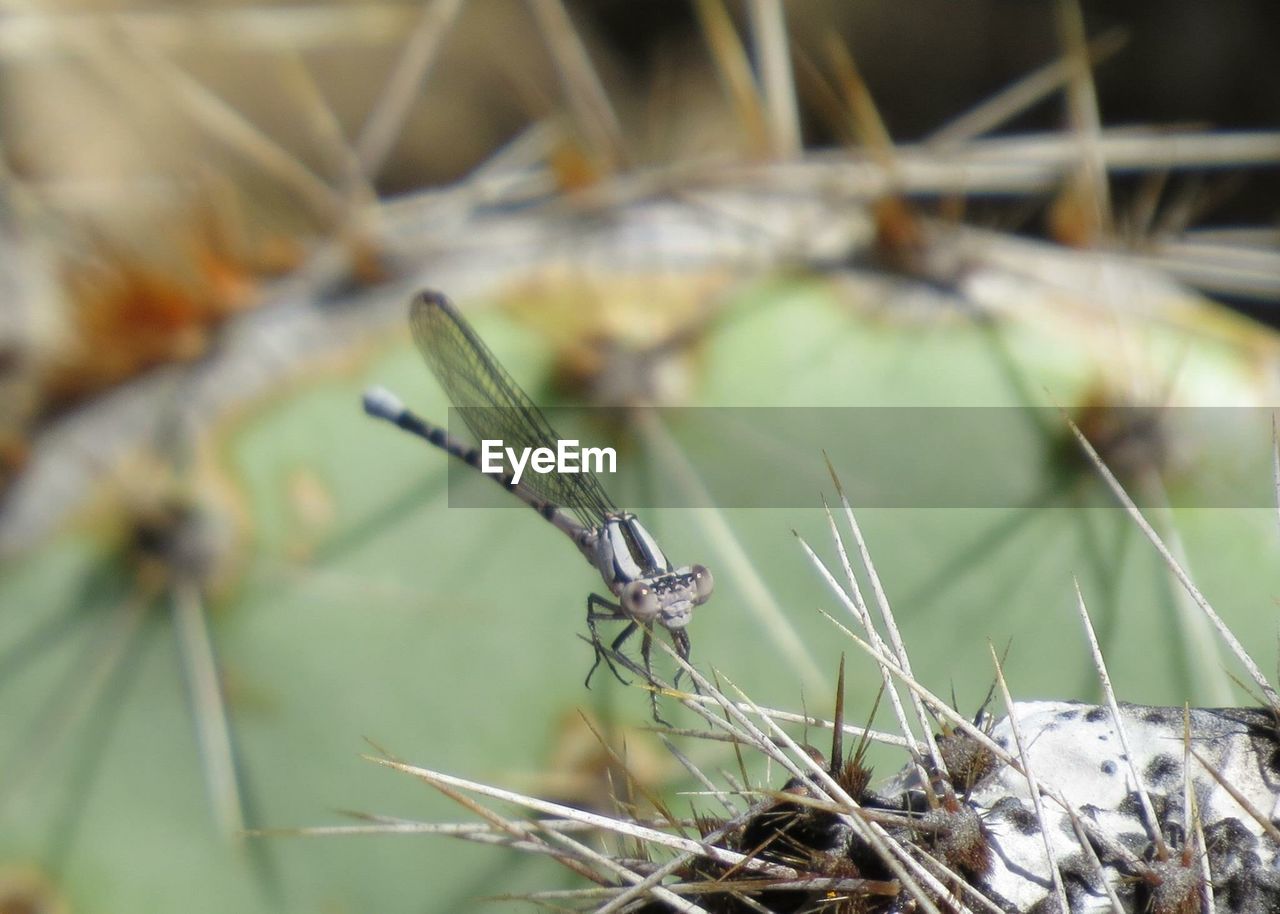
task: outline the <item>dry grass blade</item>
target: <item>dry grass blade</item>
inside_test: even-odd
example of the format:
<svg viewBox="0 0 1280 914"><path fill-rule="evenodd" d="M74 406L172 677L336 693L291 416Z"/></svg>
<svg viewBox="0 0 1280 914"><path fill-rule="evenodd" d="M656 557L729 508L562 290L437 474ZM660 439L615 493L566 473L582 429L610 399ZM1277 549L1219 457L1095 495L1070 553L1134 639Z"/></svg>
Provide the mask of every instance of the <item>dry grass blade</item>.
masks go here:
<svg viewBox="0 0 1280 914"><path fill-rule="evenodd" d="M732 580L768 637L806 687L816 692L826 691L825 679L810 649L800 638L777 599L772 593L719 510L711 509L692 512L706 539L715 548L718 556L717 568L723 568L727 579ZM678 484L690 505L710 505L710 496L692 466L653 412L645 410L637 414L637 425L647 445L657 453L670 478Z"/></svg>
<svg viewBox="0 0 1280 914"><path fill-rule="evenodd" d="M1194 835L1197 843L1199 864L1202 877L1200 881L1201 887L1201 909L1207 911L1216 911L1213 882L1209 875L1211 870L1208 846L1206 842L1201 820L1197 817L1194 824L1195 828Z"/></svg>
<svg viewBox="0 0 1280 914"><path fill-rule="evenodd" d="M836 530L839 551L846 566L846 574L853 585L848 591L837 582L825 564L816 554L808 543L797 532L796 537L807 557L846 608L859 622L871 643L883 650L887 649L875 629L845 555L843 543ZM895 718L903 733L913 733L888 668L881 665L881 674Z"/></svg>
<svg viewBox="0 0 1280 914"><path fill-rule="evenodd" d="M1017 116L1061 88L1071 77L1074 66L1068 59L1059 59L1027 75L982 103L929 134L924 143L942 148L962 145L994 129ZM1089 62L1095 66L1110 58L1127 43L1128 35L1125 30L1118 28L1107 31L1088 44Z"/></svg>
<svg viewBox="0 0 1280 914"><path fill-rule="evenodd" d="M1113 914L1127 914L1111 880L1107 876L1106 872L1083 821L1074 810L1068 809L1073 830L1079 845L1091 871L1097 882L1103 887Z"/></svg>
<svg viewBox="0 0 1280 914"><path fill-rule="evenodd" d="M255 837L280 837L284 836L313 837L402 834L428 834L457 837L496 836L504 840L508 837L505 831L488 824L468 823L441 823L423 822L359 812L346 812L351 817L367 820L368 824L285 828L262 828L246 829L244 835ZM539 828L548 830L558 828L570 831L591 831L594 827L587 824L560 820L543 819L538 822Z"/></svg>
<svg viewBox="0 0 1280 914"><path fill-rule="evenodd" d="M1210 623L1184 588L1175 585L1170 581L1170 591L1174 602L1173 616L1176 626L1177 644L1192 674L1189 678L1196 695L1205 696L1204 703L1210 706L1227 707L1236 701L1232 677L1227 673L1220 645L1215 641ZM1144 481L1146 490L1152 500L1151 512L1160 512L1166 547L1184 569L1190 568L1190 557L1175 520L1163 482L1152 472Z"/></svg>
<svg viewBox="0 0 1280 914"><path fill-rule="evenodd" d="M704 896L727 895L748 909L766 914L773 914L774 910L759 903L745 893L790 892L802 891L806 892L849 893L891 895L896 894L897 888L893 884L847 878L830 877L791 880L737 879L730 881L684 881L670 885L667 890L678 896ZM615 888L594 888L588 889L548 890L520 896L495 896L498 900L567 901L586 901L617 898L619 890ZM602 914L604 907L593 909L593 914Z"/></svg>
<svg viewBox="0 0 1280 914"><path fill-rule="evenodd" d="M1068 416L1067 420L1073 434L1110 489L1139 528L1153 545L1188 594L1244 667L1263 694L1270 708L1280 714L1280 695L1268 681L1247 651L1212 607L1148 521L1075 423Z"/></svg>
<svg viewBox="0 0 1280 914"><path fill-rule="evenodd" d="M281 87L296 103L303 120L309 127L317 149L324 153L330 168L342 177L346 192L355 207L364 213L371 210L377 205L377 192L367 177L353 148L347 140L337 117L313 77L305 62L299 55L291 53L281 57L277 65Z"/></svg>
<svg viewBox="0 0 1280 914"><path fill-rule="evenodd" d="M297 51L389 43L401 38L413 19L413 10L402 3L384 3L373 1L357 5L319 4L301 6L183 7L124 10L111 14L120 27L133 38L166 53L190 49L226 49L241 53L249 51ZM101 28L102 14L95 12L76 12L67 7L56 9L27 4L29 11L17 11L15 3L0 21L0 58L11 60L32 59L65 50L68 40L74 41Z"/></svg>
<svg viewBox="0 0 1280 914"><path fill-rule="evenodd" d="M1052 880L1058 911L1065 912L1070 910L1058 865L1049 837L1038 780L1028 761L1026 744L1023 738L1017 717L1014 703L1004 676L1000 659L993 645L989 644L989 649L996 673L997 681L1003 701L1008 712L1008 719L1022 765L1022 772L1026 780L1046 854L1046 859Z"/></svg>
<svg viewBox="0 0 1280 914"><path fill-rule="evenodd" d="M644 779L636 776L626 761L608 742L600 731L584 712L579 709L579 717L590 732L607 757L623 772L628 780L629 790L620 796L616 786L612 791L616 802L621 805L622 801L621 797L629 797L632 790L636 790L663 819L668 826L674 829L681 828L680 823L670 811L664 799L648 786Z"/></svg>
<svg viewBox="0 0 1280 914"><path fill-rule="evenodd" d="M1191 720L1189 703L1183 706L1183 795L1182 799L1184 810L1183 827L1187 842L1196 850L1195 863L1199 871L1199 878L1202 888L1200 897L1206 911L1216 910L1213 900L1212 869L1197 796L1193 788L1191 773ZM1184 856L1187 849L1184 845Z"/></svg>
<svg viewBox="0 0 1280 914"><path fill-rule="evenodd" d="M1193 748L1189 752L1205 770L1250 816L1271 839L1280 845L1280 829L1271 819L1270 815L1260 810L1218 770Z"/></svg>
<svg viewBox="0 0 1280 914"><path fill-rule="evenodd" d="M1163 859L1168 855L1168 849L1159 825L1159 821L1152 804L1141 773L1137 769L1127 732L1122 719L1110 677L1078 581L1073 580L1082 625L1087 638L1095 667L1111 716L1112 721L1123 750L1122 757L1126 762L1142 808L1146 825Z"/></svg>
<svg viewBox="0 0 1280 914"><path fill-rule="evenodd" d="M1081 159L1079 176L1091 206L1095 211L1092 215L1102 232L1110 236L1113 226L1107 180L1107 164L1098 141L1101 134L1101 121L1087 43L1083 15L1077 0L1056 0L1055 7L1059 36L1064 48L1064 57L1071 71L1067 84L1068 115L1080 147Z"/></svg>
<svg viewBox="0 0 1280 914"><path fill-rule="evenodd" d="M796 193L841 194L850 199L872 199L891 191L914 193L1042 192L1060 186L1063 171L1080 161L1079 142L1061 132L975 140L959 149L939 151L925 145L901 144L894 146L896 172L887 172L883 163L857 156L814 153L792 163L781 163L768 167L718 164L714 173L716 181ZM1097 143L1112 171L1184 170L1215 167L1234 168L1264 167L1280 163L1280 131L1200 132L1144 128L1116 128L1103 131ZM692 165L685 172L692 178L698 175ZM993 240L1005 237L992 233Z"/></svg>
<svg viewBox="0 0 1280 914"><path fill-rule="evenodd" d="M856 65L848 45L833 34L828 36L826 44L828 57L852 119L855 134L874 160L895 180L898 164L891 136L880 115L870 91Z"/></svg>
<svg viewBox="0 0 1280 914"><path fill-rule="evenodd" d="M463 790L522 807L538 813L589 824L599 829L649 844L704 857L726 865L741 865L750 870L781 879L795 879L800 875L792 868L751 859L747 856L689 839L671 835L661 831L492 786L391 760L368 756L369 761L416 777L436 788Z"/></svg>
<svg viewBox="0 0 1280 914"><path fill-rule="evenodd" d="M750 0L747 7L750 18L753 42L760 70L773 150L776 156L790 158L799 154L802 148L801 126L797 106L786 20L786 7L782 0Z"/></svg>
<svg viewBox="0 0 1280 914"><path fill-rule="evenodd" d="M375 822L365 825L329 826L292 828L249 829L243 833L245 837L263 838L276 837L346 837L400 835L426 835L457 838L461 840L559 859L560 853L540 840L530 841L514 837L506 831L491 826L468 823L427 823L396 820L373 816L366 816ZM577 823L570 823L579 830L594 830ZM539 822L540 828L545 826L545 822Z"/></svg>
<svg viewBox="0 0 1280 914"><path fill-rule="evenodd" d="M781 745L800 764L791 769L793 775L801 778L822 798L849 811L858 809L860 805L834 779L828 770L797 744L792 737L769 718L755 709L755 713L764 723L769 733L753 729L753 735L757 735L761 741ZM753 705L743 690L726 678L728 684L748 706ZM743 725L752 726L744 713L739 719Z"/></svg>
<svg viewBox="0 0 1280 914"><path fill-rule="evenodd" d="M663 745L677 762L706 789L707 793L718 801L730 817L736 815L739 811L729 800L730 794L718 788L708 775L671 741L667 734L658 734L659 738Z"/></svg>
<svg viewBox="0 0 1280 914"><path fill-rule="evenodd" d="M406 43L382 92L366 120L355 143L356 154L366 181L375 180L401 131L409 111L432 68L441 45L450 32L463 0L432 0L422 7L418 20Z"/></svg>
<svg viewBox="0 0 1280 914"><path fill-rule="evenodd" d="M997 744L971 721L959 714L946 702L905 672L893 657L862 638L829 614L822 612L823 616L873 660L887 667L897 679L918 695L934 714L973 738L1007 764L1019 765L1017 760Z"/></svg>
<svg viewBox="0 0 1280 914"><path fill-rule="evenodd" d="M1196 238L1197 232L1190 236L1158 241L1149 250L1135 255L1135 261L1149 266L1207 293L1234 296L1264 302L1280 302L1280 256L1275 246L1251 247L1240 244L1214 242Z"/></svg>
<svg viewBox="0 0 1280 914"><path fill-rule="evenodd" d="M530 0L531 7L552 57L568 101L578 126L593 147L593 152L612 168L621 167L626 158L621 127L598 74L561 0Z"/></svg>
<svg viewBox="0 0 1280 914"><path fill-rule="evenodd" d="M991 914L1008 914L1005 910L989 899L966 879L956 873L942 861L932 854L920 847L916 847L914 851L924 865L930 870L941 880L945 880L974 902L979 908L987 911Z"/></svg>
<svg viewBox="0 0 1280 914"><path fill-rule="evenodd" d="M599 852L561 832L549 832L547 836L550 840L615 877L634 885L648 882L646 877L632 871L607 854ZM654 898L673 906L675 910L687 914L709 914L702 907L683 899L660 884L647 884L647 891Z"/></svg>
<svg viewBox="0 0 1280 914"><path fill-rule="evenodd" d="M699 704L688 701L685 705L713 725L723 729L734 737L735 743L750 747L784 768L792 776L808 782L801 768L781 749L748 719L746 711L741 709L732 701L711 681L664 643L660 643L659 647L668 653L675 661L683 672L691 678L700 692L710 696L724 714L723 718L717 717Z"/></svg>
<svg viewBox="0 0 1280 914"><path fill-rule="evenodd" d="M326 223L336 222L345 211L346 204L342 197L295 156L265 134L242 114L175 63L153 48L128 37L127 33L114 29L113 34L123 38L128 49L150 74L151 85L169 94L181 107L184 113L212 137L225 144L286 187L292 189L317 218ZM118 59L119 47L100 31L77 43L77 47L92 66L126 93L134 91L134 87L121 71Z"/></svg>
<svg viewBox="0 0 1280 914"><path fill-rule="evenodd" d="M844 510L846 521L857 545L861 562L867 573L895 657L908 676L913 676L908 652L868 546L843 486L830 461L824 453L827 466ZM931 723L923 706L913 693L912 700L935 771L945 774L946 769L933 736Z"/></svg>
<svg viewBox="0 0 1280 914"><path fill-rule="evenodd" d="M770 707L754 705L738 702L733 704L741 711L750 712L754 709L776 721L799 724L809 727L817 727L823 729L830 729L835 725L834 721L817 716L781 710ZM910 751L919 751L919 746L899 735L849 724L841 725L843 734L861 738L866 738L882 744ZM717 702L712 696L681 693L681 700L686 703L706 705ZM717 739L723 736L700 731L687 731L671 728L663 731L675 735L685 735L694 736L700 739Z"/></svg>
<svg viewBox="0 0 1280 914"><path fill-rule="evenodd" d="M735 28L721 0L696 0L695 7L703 34L709 48L724 90L728 96L738 121L753 150L762 153L770 148L770 134L759 88L753 75L747 55Z"/></svg>
<svg viewBox="0 0 1280 914"><path fill-rule="evenodd" d="M686 851L675 856L669 861L656 869L643 880L624 891L594 914L611 914L620 910L633 900L640 898L648 889L684 867L699 854L692 851ZM702 844L709 845L720 840L765 808L765 804L757 804L737 815L703 837Z"/></svg>
<svg viewBox="0 0 1280 914"><path fill-rule="evenodd" d="M171 583L170 594L173 620L188 686L205 782L214 814L224 836L238 838L244 827L244 813L227 710L206 613L198 585L185 577L178 577Z"/></svg>
<svg viewBox="0 0 1280 914"><path fill-rule="evenodd" d="M552 848L536 831L536 826L502 816L465 795L458 786L439 782L431 784L434 788L464 808L470 810L488 822L499 831L508 835L514 840L528 842L538 845L542 851L550 855L567 868L588 880L604 885L607 881L592 869L573 856ZM406 767L404 763L384 758L382 762L394 767Z"/></svg>

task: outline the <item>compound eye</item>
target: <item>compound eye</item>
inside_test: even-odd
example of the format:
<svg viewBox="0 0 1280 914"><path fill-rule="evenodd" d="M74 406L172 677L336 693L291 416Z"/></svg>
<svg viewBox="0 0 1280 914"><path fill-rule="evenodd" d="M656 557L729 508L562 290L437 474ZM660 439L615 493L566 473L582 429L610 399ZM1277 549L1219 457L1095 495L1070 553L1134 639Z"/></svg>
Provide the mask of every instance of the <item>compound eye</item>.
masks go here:
<svg viewBox="0 0 1280 914"><path fill-rule="evenodd" d="M660 610L658 595L650 586L641 581L633 581L624 586L620 596L623 608L630 616L638 621L646 622L656 618Z"/></svg>
<svg viewBox="0 0 1280 914"><path fill-rule="evenodd" d="M695 565L691 569L698 603L704 602L712 595L714 583L712 574L705 566Z"/></svg>

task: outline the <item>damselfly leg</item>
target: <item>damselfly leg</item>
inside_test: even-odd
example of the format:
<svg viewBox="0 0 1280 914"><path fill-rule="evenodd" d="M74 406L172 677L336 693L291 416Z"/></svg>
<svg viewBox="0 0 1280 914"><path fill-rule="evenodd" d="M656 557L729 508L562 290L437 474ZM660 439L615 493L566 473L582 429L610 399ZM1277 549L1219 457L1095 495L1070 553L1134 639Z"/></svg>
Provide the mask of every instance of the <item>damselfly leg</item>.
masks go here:
<svg viewBox="0 0 1280 914"><path fill-rule="evenodd" d="M611 673L625 686L630 684L619 672L612 658L620 652L625 642L634 632L639 624L631 619L619 604L613 603L592 592L587 598L587 623L590 634L590 639L595 655L593 663L584 681L584 686L590 689L590 682L601 661L605 661ZM602 621L627 621L627 625L606 650L600 636L596 623Z"/></svg>

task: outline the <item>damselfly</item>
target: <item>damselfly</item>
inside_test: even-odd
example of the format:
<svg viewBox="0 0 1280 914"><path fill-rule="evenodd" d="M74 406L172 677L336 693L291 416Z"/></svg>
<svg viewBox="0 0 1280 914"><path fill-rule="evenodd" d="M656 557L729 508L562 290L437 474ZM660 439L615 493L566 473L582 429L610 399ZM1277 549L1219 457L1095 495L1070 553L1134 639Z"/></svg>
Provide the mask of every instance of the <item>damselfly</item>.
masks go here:
<svg viewBox="0 0 1280 914"><path fill-rule="evenodd" d="M525 473L518 483L510 472L484 474L509 490L573 540L583 555L599 572L615 602L593 593L587 598L587 622L596 656L587 683L603 658L618 675L597 633L597 622L620 621L628 623L609 648L615 656L638 629L643 633L641 651L646 674L651 677L651 653L654 622L667 629L678 655L688 660L691 644L686 629L695 607L707 601L713 590L711 573L701 565L673 567L655 540L634 515L616 508L593 473ZM496 360L492 353L444 295L430 290L419 293L411 303L410 322L415 343L469 430L479 441L500 439L506 447L557 449L558 437L543 414ZM398 398L383 388L373 388L364 393L364 411L420 437L482 473L481 452L409 411Z"/></svg>

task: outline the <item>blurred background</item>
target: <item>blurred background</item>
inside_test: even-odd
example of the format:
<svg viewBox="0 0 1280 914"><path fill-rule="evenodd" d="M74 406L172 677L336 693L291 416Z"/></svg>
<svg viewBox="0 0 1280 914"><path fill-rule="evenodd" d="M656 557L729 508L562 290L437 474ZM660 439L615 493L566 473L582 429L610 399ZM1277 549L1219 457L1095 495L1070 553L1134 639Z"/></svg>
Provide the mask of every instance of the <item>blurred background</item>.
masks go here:
<svg viewBox="0 0 1280 914"><path fill-rule="evenodd" d="M246 836L253 829L467 819L462 808L360 758L383 749L415 764L605 810L626 776L593 735L625 750L631 778L672 795L691 786L651 731L646 694L600 675L586 691L582 607L598 576L531 511L450 509L444 458L361 415L360 390L385 383L437 421L449 406L407 338L407 299L422 286L447 291L537 403L594 406L575 429L641 468L610 493L642 516L674 560L711 566L718 590L690 628L698 664L719 669L763 704L830 715L839 653L848 651L850 719L868 714L879 677L815 610L840 611L791 532L837 563L821 502L834 496L819 441L791 441L735 410L714 430L681 420L679 407L991 407L1025 419L1026 443L1006 451L1010 474L1042 481L1022 504L854 504L924 684L975 711L992 680L986 641L1011 645L1006 672L1019 697L1098 698L1074 611L1074 577L1094 612L1122 699L1153 703L1250 703L1151 546L1096 487L1056 408L1075 417L1263 667L1273 668L1277 533L1271 416L1277 401L1280 282L1280 12L1273 3L884 2L435 0L426 3L5 4L0 29L0 912L203 911L441 912L530 908L484 897L576 884L548 862L422 834ZM743 483L761 499L707 504L718 481L708 438L782 469ZM1171 406L1228 415L1232 447L1209 448L1165 422ZM856 493L859 461L911 461L909 436L832 452L836 469ZM703 743L688 748L704 766L737 769L731 748ZM771 499L782 479L805 500Z"/></svg>

